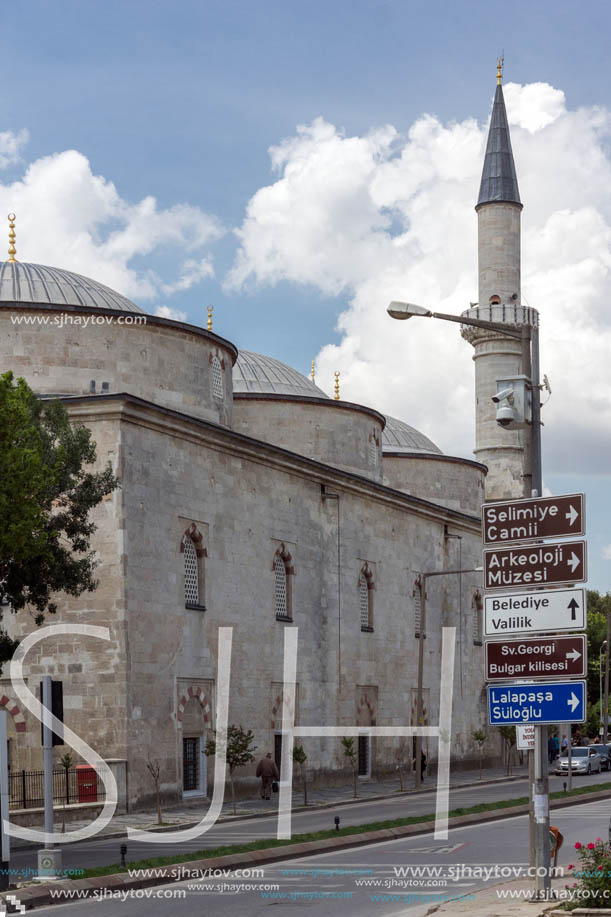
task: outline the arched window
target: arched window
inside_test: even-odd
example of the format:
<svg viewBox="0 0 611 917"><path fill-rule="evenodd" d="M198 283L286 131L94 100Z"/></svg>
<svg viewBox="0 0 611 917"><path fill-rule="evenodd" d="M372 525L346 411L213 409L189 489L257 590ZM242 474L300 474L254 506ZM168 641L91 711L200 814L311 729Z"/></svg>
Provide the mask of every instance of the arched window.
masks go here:
<svg viewBox="0 0 611 917"><path fill-rule="evenodd" d="M183 556L184 590L184 597L185 607L205 612L204 565L204 558L208 555L203 543L203 537L193 522L185 531L181 539L180 551Z"/></svg>
<svg viewBox="0 0 611 917"><path fill-rule="evenodd" d="M369 437L369 461L372 466L376 468L378 464L378 444L375 431L373 431Z"/></svg>
<svg viewBox="0 0 611 917"><path fill-rule="evenodd" d="M490 297L489 302L490 305L497 304L501 304L501 300L500 296L495 294Z"/></svg>
<svg viewBox="0 0 611 917"><path fill-rule="evenodd" d="M373 632L373 614L374 610L373 593L375 586L372 570L367 562L361 568L358 581L359 607L361 631L369 632Z"/></svg>
<svg viewBox="0 0 611 917"><path fill-rule="evenodd" d="M482 645L482 619L483 599L480 591L476 590L473 595L472 601L473 621L473 643L477 645Z"/></svg>
<svg viewBox="0 0 611 917"><path fill-rule="evenodd" d="M215 398L222 399L224 398L223 367L221 362L216 354L213 354L211 360L211 381L212 393Z"/></svg>
<svg viewBox="0 0 611 917"><path fill-rule="evenodd" d="M199 605L199 581L198 560L195 546L191 538L184 539L184 549L183 553L184 563L184 583L185 605L193 604Z"/></svg>
<svg viewBox="0 0 611 917"><path fill-rule="evenodd" d="M291 565L292 557L283 544L275 551L272 568L274 577L274 603L276 620L292 621L292 602L291 579L295 569Z"/></svg>

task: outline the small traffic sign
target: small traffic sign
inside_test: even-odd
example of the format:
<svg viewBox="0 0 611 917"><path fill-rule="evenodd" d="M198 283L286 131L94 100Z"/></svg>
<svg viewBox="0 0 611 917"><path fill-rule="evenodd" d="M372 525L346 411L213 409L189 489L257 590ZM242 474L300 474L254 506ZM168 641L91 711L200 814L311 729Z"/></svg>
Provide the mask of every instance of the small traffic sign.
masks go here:
<svg viewBox="0 0 611 917"><path fill-rule="evenodd" d="M585 494L572 494L553 497L535 498L482 504L482 513L483 545L517 542L522 543L566 536L579 536L585 534Z"/></svg>
<svg viewBox="0 0 611 917"><path fill-rule="evenodd" d="M583 677L587 674L587 655L585 634L511 639L496 641L487 641L486 646L486 676L488 681L498 681L510 678L530 679L534 678Z"/></svg>
<svg viewBox="0 0 611 917"><path fill-rule="evenodd" d="M586 626L586 597L584 588L575 589L553 589L485 596L484 619L484 636L504 636L505 634L574 631L584 630Z"/></svg>
<svg viewBox="0 0 611 917"><path fill-rule="evenodd" d="M535 729L534 725L516 725L517 739L517 746L518 750L534 750L535 746Z"/></svg>
<svg viewBox="0 0 611 917"><path fill-rule="evenodd" d="M586 720L586 681L561 681L546 684L524 683L498 685L489 685L487 689L488 695L489 725L513 724L527 724L540 725L560 723L580 723Z"/></svg>
<svg viewBox="0 0 611 917"><path fill-rule="evenodd" d="M587 578L586 559L586 542L584 540L537 545L505 547L484 550L484 588L489 591L523 587L542 586L550 584L585 582Z"/></svg>

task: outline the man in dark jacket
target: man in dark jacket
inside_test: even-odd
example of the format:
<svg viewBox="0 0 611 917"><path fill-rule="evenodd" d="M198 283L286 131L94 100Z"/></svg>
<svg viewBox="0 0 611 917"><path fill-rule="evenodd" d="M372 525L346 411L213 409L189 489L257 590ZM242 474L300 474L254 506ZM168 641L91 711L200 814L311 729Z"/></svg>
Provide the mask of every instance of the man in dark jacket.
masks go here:
<svg viewBox="0 0 611 917"><path fill-rule="evenodd" d="M271 799L271 792L272 782L279 779L279 774L277 766L273 760L270 752L268 752L265 757L259 761L256 772L256 776L261 778L262 783L261 788L261 799Z"/></svg>

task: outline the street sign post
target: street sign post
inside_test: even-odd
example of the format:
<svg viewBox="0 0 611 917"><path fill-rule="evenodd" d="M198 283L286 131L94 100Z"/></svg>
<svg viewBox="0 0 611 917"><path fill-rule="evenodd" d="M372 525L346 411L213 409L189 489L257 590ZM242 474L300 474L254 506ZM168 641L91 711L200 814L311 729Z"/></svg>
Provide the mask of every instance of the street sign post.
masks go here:
<svg viewBox="0 0 611 917"><path fill-rule="evenodd" d="M581 540L537 545L505 547L484 550L484 587L486 591L542 586L554 584L585 582L587 578L586 549L586 542Z"/></svg>
<svg viewBox="0 0 611 917"><path fill-rule="evenodd" d="M585 505L584 494L573 494L554 497L536 498L483 504L482 511L483 545L504 544L514 542L522 543L566 536L580 536L585 534Z"/></svg>
<svg viewBox="0 0 611 917"><path fill-rule="evenodd" d="M487 689L488 697L489 725L509 725L526 724L541 725L561 723L583 723L586 718L586 681L561 681L544 684L538 683L519 683L498 685L489 685Z"/></svg>
<svg viewBox="0 0 611 917"><path fill-rule="evenodd" d="M501 636L514 633L529 633L577 631L586 629L586 594L583 588L575 589L552 589L527 592L499 594L486 596L484 602L484 636Z"/></svg>
<svg viewBox="0 0 611 917"><path fill-rule="evenodd" d="M560 676L584 678L587 673L587 655L585 634L573 635L510 639L486 642L486 676L488 681L506 681L511 678L522 679L556 679Z"/></svg>

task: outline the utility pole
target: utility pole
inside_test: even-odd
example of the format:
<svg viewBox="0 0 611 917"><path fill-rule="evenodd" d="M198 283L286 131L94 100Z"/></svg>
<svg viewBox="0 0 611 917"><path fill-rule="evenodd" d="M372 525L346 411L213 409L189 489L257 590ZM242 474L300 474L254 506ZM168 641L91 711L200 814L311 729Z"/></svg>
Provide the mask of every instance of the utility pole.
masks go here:
<svg viewBox="0 0 611 917"><path fill-rule="evenodd" d="M426 579L424 575L420 575L417 580L420 600L420 619L418 653L417 690L416 723L419 730L423 717L423 680L424 658L424 646L426 619ZM422 781L421 768L422 736L418 730L416 735L415 758L415 789L420 790Z"/></svg>
<svg viewBox="0 0 611 917"><path fill-rule="evenodd" d="M9 820L9 792L8 767L7 720L7 712L4 708L0 713L0 831L1 853L0 890L4 891L8 889L10 884L10 835L5 831L4 820Z"/></svg>
<svg viewBox="0 0 611 917"><path fill-rule="evenodd" d="M605 657L605 674L604 697L603 730L603 742L606 743L608 735L608 716L609 694L609 648L611 645L611 615L607 609L607 651Z"/></svg>

